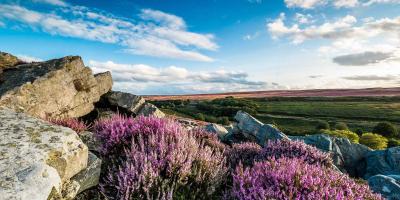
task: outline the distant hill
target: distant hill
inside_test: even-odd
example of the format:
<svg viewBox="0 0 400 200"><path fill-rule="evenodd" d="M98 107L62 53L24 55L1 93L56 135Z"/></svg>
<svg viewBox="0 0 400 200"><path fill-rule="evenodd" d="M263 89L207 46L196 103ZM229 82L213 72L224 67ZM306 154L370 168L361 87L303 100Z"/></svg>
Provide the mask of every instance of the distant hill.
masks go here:
<svg viewBox="0 0 400 200"><path fill-rule="evenodd" d="M377 88L355 89L326 89L304 90L285 90L263 91L241 92L224 93L208 94L179 95L160 95L144 96L148 100L172 100L185 99L206 100L210 99L223 98L230 96L238 98L252 98L275 97L334 97L357 96L400 96L400 86L395 88Z"/></svg>

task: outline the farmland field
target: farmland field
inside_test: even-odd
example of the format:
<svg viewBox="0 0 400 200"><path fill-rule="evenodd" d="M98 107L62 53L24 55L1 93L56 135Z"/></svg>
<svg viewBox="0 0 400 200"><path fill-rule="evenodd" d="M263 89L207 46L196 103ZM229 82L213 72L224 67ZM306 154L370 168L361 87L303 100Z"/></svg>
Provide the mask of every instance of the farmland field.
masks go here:
<svg viewBox="0 0 400 200"><path fill-rule="evenodd" d="M299 135L312 134L316 133L316 126L320 120L326 121L332 126L338 122L343 122L347 124L352 131L360 129L364 132L369 132L377 123L386 121L394 124L400 129L400 97L278 97L256 98L244 98L238 99L230 97L229 98L209 100L189 100L183 101L179 100L159 101L152 101L167 113L184 117L188 117L213 122L223 122L222 117L226 117L233 122L233 117L237 110L243 110L247 111L264 123L269 123L277 125L284 132L291 135Z"/></svg>

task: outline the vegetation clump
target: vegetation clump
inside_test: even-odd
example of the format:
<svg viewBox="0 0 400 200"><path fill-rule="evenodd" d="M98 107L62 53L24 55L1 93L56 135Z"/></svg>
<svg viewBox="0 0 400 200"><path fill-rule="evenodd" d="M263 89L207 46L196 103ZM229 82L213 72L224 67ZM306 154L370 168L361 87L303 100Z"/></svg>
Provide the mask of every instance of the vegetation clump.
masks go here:
<svg viewBox="0 0 400 200"><path fill-rule="evenodd" d="M384 137L378 134L370 133L364 133L360 138L360 143L365 145L373 149L377 150L381 150L387 148L388 144L388 140Z"/></svg>
<svg viewBox="0 0 400 200"><path fill-rule="evenodd" d="M328 135L331 136L341 138L346 138L350 140L350 142L355 143L359 143L359 136L355 133L351 131L347 130L324 130L323 133Z"/></svg>
<svg viewBox="0 0 400 200"><path fill-rule="evenodd" d="M302 159L298 159L283 157L281 158L255 163L253 167L245 168L241 165L237 167L233 175L233 185L231 190L225 195L225 199L250 200L281 199L371 199L378 200L383 199L381 196L372 192L367 184L363 183L358 183L346 175L339 172L333 169L316 164L312 165L306 162Z"/></svg>
<svg viewBox="0 0 400 200"><path fill-rule="evenodd" d="M172 120L152 117L139 117L134 119L118 116L114 116L113 118L100 121L95 124L96 133L101 140L105 142L102 147L102 156L110 163L106 178L102 179L101 190L109 199L209 199L221 193L221 187L226 178L227 172L226 162L223 153L203 144L204 143L198 141L194 135Z"/></svg>
<svg viewBox="0 0 400 200"><path fill-rule="evenodd" d="M382 123L378 123L374 128L372 132L390 138L395 137L399 137L399 135L398 131L394 125L388 122L380 122Z"/></svg>
<svg viewBox="0 0 400 200"><path fill-rule="evenodd" d="M67 127L73 130L77 133L81 133L88 130L89 128L85 123L75 118L70 118L66 119L47 119L50 123L61 126Z"/></svg>

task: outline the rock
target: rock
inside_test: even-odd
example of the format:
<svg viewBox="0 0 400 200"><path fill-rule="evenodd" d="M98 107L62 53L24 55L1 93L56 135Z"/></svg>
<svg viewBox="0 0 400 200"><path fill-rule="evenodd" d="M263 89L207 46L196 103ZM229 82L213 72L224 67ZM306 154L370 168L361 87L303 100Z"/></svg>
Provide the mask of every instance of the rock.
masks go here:
<svg viewBox="0 0 400 200"><path fill-rule="evenodd" d="M138 115L149 116L154 116L160 118L166 117L165 116L165 114L154 105L150 103L144 103L144 104L138 113Z"/></svg>
<svg viewBox="0 0 400 200"><path fill-rule="evenodd" d="M267 124L264 124L258 120L247 113L242 111L238 111L235 117L235 121L236 119L238 123L237 125L242 135L250 140L258 143L259 145L264 146L268 141L269 140L276 140L285 139L290 140L286 135L271 125Z"/></svg>
<svg viewBox="0 0 400 200"><path fill-rule="evenodd" d="M111 91L104 95L104 99L112 106L116 106L117 107L123 111L137 115L145 102L144 98L140 96L135 95L128 93L121 92L115 91Z"/></svg>
<svg viewBox="0 0 400 200"><path fill-rule="evenodd" d="M95 78L97 83L97 87L100 95L105 94L110 91L111 91L113 83L111 72L105 72L103 73L99 73L94 75Z"/></svg>
<svg viewBox="0 0 400 200"><path fill-rule="evenodd" d="M78 182L74 181L69 181L63 185L62 195L61 199L64 200L70 200L74 199L76 195L77 195L80 188L80 186Z"/></svg>
<svg viewBox="0 0 400 200"><path fill-rule="evenodd" d="M23 64L7 70L2 73L3 81L0 85L0 106L5 106L17 110L22 110L28 114L42 118L73 118L82 116L91 112L94 108L94 103L99 101L100 97L107 88L111 88L110 82L104 82L99 85L90 68L84 66L81 58L76 56L70 56L59 59L36 63ZM103 74L101 80L105 79L106 74Z"/></svg>
<svg viewBox="0 0 400 200"><path fill-rule="evenodd" d="M400 147L395 147L384 150L378 150L369 152L366 156L366 173L364 177L366 179L370 177L378 174L387 175L400 175Z"/></svg>
<svg viewBox="0 0 400 200"><path fill-rule="evenodd" d="M211 133L213 133L217 135L219 139L221 139L225 137L228 133L228 130L224 127L220 125L213 123L211 123L205 126L205 130Z"/></svg>
<svg viewBox="0 0 400 200"><path fill-rule="evenodd" d="M19 64L23 64L23 62L16 57L10 54L2 52L0 52L0 74L2 70L9 68L11 68Z"/></svg>
<svg viewBox="0 0 400 200"><path fill-rule="evenodd" d="M85 131L81 133L80 132L79 136L83 143L86 144L86 145L90 151L96 152L98 153L101 145L100 141L95 137L94 133L87 131ZM90 157L89 158L90 160Z"/></svg>
<svg viewBox="0 0 400 200"><path fill-rule="evenodd" d="M347 138L332 138L324 134L315 134L317 135L312 135L296 137L291 137L292 139L297 140L301 140L308 144L317 148L323 151L331 153L332 158L335 166L339 168L342 172L346 172L353 177L363 177L365 173L366 167L366 157L368 153L372 151L372 150L365 146L360 144L354 144L350 142Z"/></svg>
<svg viewBox="0 0 400 200"><path fill-rule="evenodd" d="M68 128L54 125L42 120L36 119L22 113L17 113L11 110L4 108L0 108L0 197L4 199L46 199L50 196L54 196L61 193L62 185L77 173L86 168L88 160L88 148L82 142L74 131Z"/></svg>
<svg viewBox="0 0 400 200"><path fill-rule="evenodd" d="M342 157L341 158L343 162L343 166L346 171L350 176L355 177L363 177L365 173L366 167L366 155L373 150L361 144L356 144L352 143L346 138L335 138L335 139L334 143L339 147L340 151Z"/></svg>
<svg viewBox="0 0 400 200"><path fill-rule="evenodd" d="M88 189L98 185L101 171L101 166L102 160L92 153L89 152L89 157L88 161L87 168L80 172L78 174L71 178L71 181L74 181L79 184L79 189L76 194L78 194Z"/></svg>
<svg viewBox="0 0 400 200"><path fill-rule="evenodd" d="M374 192L382 194L383 196L389 200L400 200L400 177L396 176L374 175L376 176L369 177L368 182L371 188Z"/></svg>

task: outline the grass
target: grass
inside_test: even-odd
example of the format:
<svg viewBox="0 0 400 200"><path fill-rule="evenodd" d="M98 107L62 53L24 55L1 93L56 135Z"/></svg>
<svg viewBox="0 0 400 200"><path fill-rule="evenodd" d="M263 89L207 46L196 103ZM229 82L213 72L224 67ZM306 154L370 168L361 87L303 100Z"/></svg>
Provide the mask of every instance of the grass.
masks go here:
<svg viewBox="0 0 400 200"><path fill-rule="evenodd" d="M360 128L364 132L371 132L373 128L377 123L385 121L391 122L400 128L400 97L274 97L270 98L246 99L235 99L233 100L239 102L234 109L239 110L243 108L243 104L252 103L252 108L256 110L255 117L265 123L271 123L277 125L281 130L290 135L296 135L313 134L318 132L315 128L319 120L325 120L332 126L337 122L343 122L347 124L352 132ZM219 117L223 116L221 113L215 114L205 108L198 109L196 105L200 103L208 105L213 108L212 110L228 108L222 99L218 101L192 101L188 103L177 104L172 107L164 105L165 102L155 102L167 113L185 117L196 118L190 113L202 113ZM228 100L232 104L232 97ZM234 116L227 116L232 120Z"/></svg>

